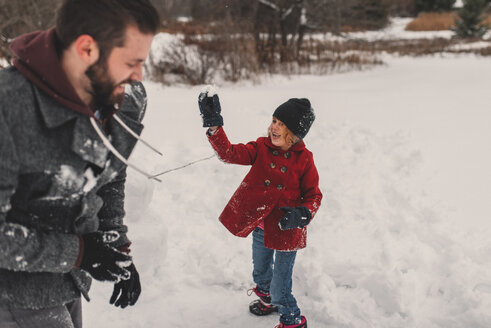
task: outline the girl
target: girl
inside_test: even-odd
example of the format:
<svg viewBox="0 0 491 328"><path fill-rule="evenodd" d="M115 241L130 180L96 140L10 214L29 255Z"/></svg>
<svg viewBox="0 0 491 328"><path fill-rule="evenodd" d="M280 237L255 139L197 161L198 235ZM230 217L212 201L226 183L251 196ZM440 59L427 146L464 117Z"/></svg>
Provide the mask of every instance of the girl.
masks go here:
<svg viewBox="0 0 491 328"><path fill-rule="evenodd" d="M256 315L265 315L279 311L280 323L275 328L307 328L307 320L301 313L296 301L292 294L292 274L297 250L304 248L306 244L307 226L319 208L322 196L318 186L319 179L312 155L302 140L308 132L315 118L310 102L306 99L291 99L279 106L274 112L268 131L268 137L262 137L253 142L232 145L225 134L218 96L209 89L199 95L199 105L204 127L208 127L207 134L209 141L221 160L228 163L252 165L250 170L228 203L220 216L220 221L235 236L246 237L252 232L253 240L252 250L253 266L253 279L257 286L250 290L260 298L249 305L250 312Z"/></svg>

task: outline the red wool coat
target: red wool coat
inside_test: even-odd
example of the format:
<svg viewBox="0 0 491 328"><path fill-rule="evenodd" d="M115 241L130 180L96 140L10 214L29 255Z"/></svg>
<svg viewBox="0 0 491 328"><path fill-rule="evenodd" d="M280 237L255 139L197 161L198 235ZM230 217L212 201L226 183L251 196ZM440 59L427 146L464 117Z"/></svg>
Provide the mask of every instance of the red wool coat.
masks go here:
<svg viewBox="0 0 491 328"><path fill-rule="evenodd" d="M219 219L230 232L239 237L247 237L264 219L265 246L271 249L283 251L293 251L306 247L307 228L282 231L279 227L279 221L285 213L279 208L285 206L291 207L304 206L308 208L314 217L321 203L322 194L318 186L319 178L313 159L312 153L307 149L302 141L285 151L273 145L269 137L262 137L253 142L245 144L231 144L226 135L223 128L219 128L212 136L208 136L209 141L221 160L228 163L247 165L252 165L251 169L237 189L221 214Z"/></svg>

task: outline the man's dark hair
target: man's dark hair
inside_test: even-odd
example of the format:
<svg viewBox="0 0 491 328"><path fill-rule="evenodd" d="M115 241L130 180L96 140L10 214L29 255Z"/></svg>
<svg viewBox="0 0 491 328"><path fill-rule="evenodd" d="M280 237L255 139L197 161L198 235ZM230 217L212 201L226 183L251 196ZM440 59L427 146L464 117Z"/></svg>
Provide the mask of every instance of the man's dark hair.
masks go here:
<svg viewBox="0 0 491 328"><path fill-rule="evenodd" d="M63 51L81 35L87 34L94 38L98 45L102 57L108 56L111 50L115 47L120 47L124 45L126 28L132 24L139 29L139 31L145 34L157 34L160 24L160 19L158 13L149 0L65 0L62 4L57 13L56 26L56 33L59 40L59 52Z"/></svg>

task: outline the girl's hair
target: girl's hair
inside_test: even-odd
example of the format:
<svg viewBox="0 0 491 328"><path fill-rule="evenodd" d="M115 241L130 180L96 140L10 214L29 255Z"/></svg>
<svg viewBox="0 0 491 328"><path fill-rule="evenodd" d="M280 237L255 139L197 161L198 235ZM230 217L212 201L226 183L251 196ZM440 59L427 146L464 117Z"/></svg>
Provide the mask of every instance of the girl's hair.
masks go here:
<svg viewBox="0 0 491 328"><path fill-rule="evenodd" d="M301 141L302 140L298 137L290 130L285 126L287 134L286 134L285 138L287 143L289 147L291 147Z"/></svg>

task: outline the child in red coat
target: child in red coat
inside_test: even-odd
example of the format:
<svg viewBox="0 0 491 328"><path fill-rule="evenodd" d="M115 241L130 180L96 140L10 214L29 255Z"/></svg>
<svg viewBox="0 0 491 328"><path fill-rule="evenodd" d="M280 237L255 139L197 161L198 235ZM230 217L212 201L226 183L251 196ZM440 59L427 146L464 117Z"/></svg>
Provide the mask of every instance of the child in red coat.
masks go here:
<svg viewBox="0 0 491 328"><path fill-rule="evenodd" d="M292 274L297 250L306 247L307 227L321 204L322 194L318 186L319 178L312 154L306 147L302 140L308 132L315 118L310 102L306 99L291 99L281 105L275 110L268 131L268 137L260 137L255 141L244 144L231 144L225 134L218 96L209 89L199 95L199 105L204 127L208 127L207 134L209 141L221 160L228 163L252 165L250 170L228 203L220 216L220 221L235 236L246 237L252 232L253 238L253 278L256 285L251 291L260 298L250 304L249 309L254 315L265 315L279 311L280 319L279 328L307 328L306 318L301 313L296 301L292 294Z"/></svg>

